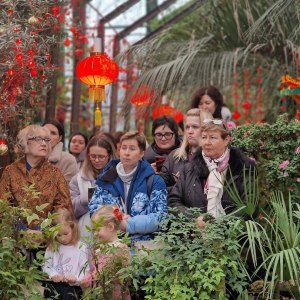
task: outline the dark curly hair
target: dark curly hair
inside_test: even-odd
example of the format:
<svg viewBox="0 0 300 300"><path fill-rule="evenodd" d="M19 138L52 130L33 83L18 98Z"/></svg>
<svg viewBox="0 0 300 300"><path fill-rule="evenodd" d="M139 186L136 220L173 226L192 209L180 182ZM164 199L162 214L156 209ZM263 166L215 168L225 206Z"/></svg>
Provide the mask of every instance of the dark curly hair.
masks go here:
<svg viewBox="0 0 300 300"><path fill-rule="evenodd" d="M203 87L196 91L192 97L191 108L199 108L199 104L202 97L205 95L209 96L214 102L215 104L215 112L213 113L213 117L215 118L222 119L221 110L223 106L227 106L224 103L223 96L218 89L213 86L206 86L208 87Z"/></svg>

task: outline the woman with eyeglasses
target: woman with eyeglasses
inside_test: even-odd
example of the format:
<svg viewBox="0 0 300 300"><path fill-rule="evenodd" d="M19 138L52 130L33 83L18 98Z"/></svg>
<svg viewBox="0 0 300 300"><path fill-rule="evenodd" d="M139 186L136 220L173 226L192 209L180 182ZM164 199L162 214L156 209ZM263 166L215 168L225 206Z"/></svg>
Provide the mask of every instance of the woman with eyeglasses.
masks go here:
<svg viewBox="0 0 300 300"><path fill-rule="evenodd" d="M59 122L55 120L49 120L44 122L42 126L46 128L50 131L51 144L51 151L48 158L51 163L55 166L61 170L67 182L69 183L72 177L77 174L79 170L75 157L71 154L67 152L63 151L63 146L65 135L64 129L63 125Z"/></svg>
<svg viewBox="0 0 300 300"><path fill-rule="evenodd" d="M6 167L0 181L0 199L7 200L13 206L29 209L39 217L29 224L24 220L20 221L20 228L27 232L28 236L41 235L39 226L43 219L47 218L49 212L53 212L60 208L65 208L73 212L68 185L61 171L50 163L47 158L51 148L51 142L49 130L38 125L29 125L21 130L17 137L17 142L15 150L20 158L10 165ZM46 204L41 210L36 207ZM29 187L33 189L33 193L29 192Z"/></svg>
<svg viewBox="0 0 300 300"><path fill-rule="evenodd" d="M153 239L153 233L158 231L160 222L167 212L167 193L165 184L162 178L154 173L154 171L148 162L143 159L146 146L146 141L145 137L137 132L127 132L121 137L120 144L120 160L112 160L105 168L102 174L98 176L96 184L97 186L89 205L90 212L93 213L106 204L118 206L124 215L120 225L121 231L130 233L132 243L139 248L139 245L144 244Z"/></svg>
<svg viewBox="0 0 300 300"><path fill-rule="evenodd" d="M248 182L250 172L254 171L255 166L255 162L249 158L238 149L233 147L229 147L230 136L226 125L224 121L220 119L205 119L201 128L201 140L202 146L196 152L190 164L186 165L182 173L168 197L168 205L187 215L187 209L194 207L200 208L204 213L208 213L216 218L232 211L235 209L234 203L228 192L228 188L233 188L235 187L241 199L244 199L244 181ZM204 225L202 215L197 220L198 228Z"/></svg>
<svg viewBox="0 0 300 300"><path fill-rule="evenodd" d="M184 127L185 128L184 133L183 140L180 147L172 151L168 156L162 167L160 172L158 173L164 180L169 190L173 187L180 175L184 167L184 165L191 161L193 155L200 146L201 127L204 119L212 119L211 113L205 110L195 108L188 111L185 116Z"/></svg>
<svg viewBox="0 0 300 300"><path fill-rule="evenodd" d="M103 170L106 165L113 159L117 157L116 151L114 146L104 135L96 135L90 139L86 148L86 157L82 167L78 174L75 175L71 180L69 185L70 189L72 202L74 210L75 216L79 221L79 228L81 237L90 235L86 228L86 224L90 226L90 220L88 204L96 185L96 178Z"/></svg>
<svg viewBox="0 0 300 300"><path fill-rule="evenodd" d="M156 172L161 171L158 169L159 165L161 166L167 157L172 151L180 146L181 142L178 135L178 126L176 122L172 117L166 116L162 116L157 118L153 121L152 130L153 142L146 150L144 155L144 159L148 161Z"/></svg>

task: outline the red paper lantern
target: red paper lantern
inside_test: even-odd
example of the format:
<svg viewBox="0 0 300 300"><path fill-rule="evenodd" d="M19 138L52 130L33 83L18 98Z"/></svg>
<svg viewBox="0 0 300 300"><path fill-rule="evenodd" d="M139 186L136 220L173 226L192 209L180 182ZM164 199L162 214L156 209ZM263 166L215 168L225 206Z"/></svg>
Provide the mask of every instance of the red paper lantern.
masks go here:
<svg viewBox="0 0 300 300"><path fill-rule="evenodd" d="M247 100L243 102L245 103L242 104L242 108L245 110L249 110L251 107L251 105Z"/></svg>
<svg viewBox="0 0 300 300"><path fill-rule="evenodd" d="M75 52L75 56L79 57L83 55L84 54L84 50L82 49L76 49Z"/></svg>
<svg viewBox="0 0 300 300"><path fill-rule="evenodd" d="M154 89L150 90L149 89L147 85L145 86L141 86L139 87L131 98L130 101L131 103L138 106L143 105L149 105L155 93Z"/></svg>
<svg viewBox="0 0 300 300"><path fill-rule="evenodd" d="M95 126L101 126L102 121L102 117L100 108L97 102L105 100L105 85L109 84L118 79L118 66L113 60L109 58L107 54L98 52L92 52L90 57L85 58L79 61L76 67L76 74L79 79L85 84L89 85L89 99L96 102L95 115Z"/></svg>
<svg viewBox="0 0 300 300"><path fill-rule="evenodd" d="M85 58L78 62L76 69L76 74L79 79L85 84L89 85L89 96L90 100L97 101L101 101L105 100L105 91L104 86L111 83L117 79L118 75L118 65L104 53L96 52L93 52L90 57Z"/></svg>
<svg viewBox="0 0 300 300"><path fill-rule="evenodd" d="M174 117L176 113L177 112L175 108L169 105L161 105L161 106L154 108L152 112L152 118L155 119L158 117L165 115L168 116L175 118Z"/></svg>
<svg viewBox="0 0 300 300"><path fill-rule="evenodd" d="M237 120L240 119L241 115L239 112L240 111L235 110L232 114L232 116L233 120Z"/></svg>

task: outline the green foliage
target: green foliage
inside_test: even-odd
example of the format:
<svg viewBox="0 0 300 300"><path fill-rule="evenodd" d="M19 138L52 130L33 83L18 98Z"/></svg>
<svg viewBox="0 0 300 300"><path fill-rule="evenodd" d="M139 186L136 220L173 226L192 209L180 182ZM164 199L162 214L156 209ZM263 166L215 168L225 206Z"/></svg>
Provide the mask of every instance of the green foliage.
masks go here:
<svg viewBox="0 0 300 300"><path fill-rule="evenodd" d="M285 284L285 288L298 300L300 296L299 292L300 282L300 233L299 204L292 203L298 199L292 199L291 195L285 198L282 192L274 192L269 203L269 211L264 213L258 222L252 221L246 221L246 230L242 237L246 239L244 246L248 248L251 258L256 269L254 276L258 272L264 275L264 282L262 292L264 299L270 299L276 296L279 300L278 290L281 285Z"/></svg>
<svg viewBox="0 0 300 300"><path fill-rule="evenodd" d="M207 222L207 226L201 230L196 228L195 219L201 213L194 209L192 213L194 217L187 217L182 214L178 215L170 214L168 218L162 226L162 230L158 235L155 240L162 247L149 251L139 251L134 255L131 266L127 270L128 275L132 277L132 282L136 288L139 284L146 293L146 299L228 299L229 295L228 289L239 294L243 291L246 285L247 277L247 273L240 263L239 256L239 245L237 239L242 227L240 222L232 217L216 219L209 218ZM144 275L146 278L144 282L138 282Z"/></svg>
<svg viewBox="0 0 300 300"><path fill-rule="evenodd" d="M294 120L289 121L286 115L280 115L274 124L248 124L240 126L233 131L233 136L232 145L236 146L257 160L258 170L260 178L260 187L267 198L271 191L276 190L280 190L284 192L289 191L293 191L294 196L300 193L300 155L299 151L300 141L300 123ZM284 161L285 163L281 165Z"/></svg>

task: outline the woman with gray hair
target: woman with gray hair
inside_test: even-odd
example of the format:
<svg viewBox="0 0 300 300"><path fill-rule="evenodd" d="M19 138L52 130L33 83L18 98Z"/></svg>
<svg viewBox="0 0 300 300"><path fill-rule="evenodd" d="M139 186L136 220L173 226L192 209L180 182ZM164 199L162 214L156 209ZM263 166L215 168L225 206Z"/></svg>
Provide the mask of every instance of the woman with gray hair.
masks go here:
<svg viewBox="0 0 300 300"><path fill-rule="evenodd" d="M30 224L26 224L24 219L20 224L20 228L26 231L30 234L35 234L40 233L39 226L43 219L47 218L49 212L53 212L60 208L65 208L73 212L69 189L66 181L60 170L52 165L47 158L51 149L50 142L51 142L49 130L39 125L29 125L20 131L17 138L16 152L20 158L10 165L6 167L0 181L0 199L7 200L11 205L28 209L39 216L39 219L35 220ZM32 186L35 192L33 196L28 191L28 186ZM48 204L41 209L35 209L44 204Z"/></svg>

